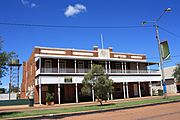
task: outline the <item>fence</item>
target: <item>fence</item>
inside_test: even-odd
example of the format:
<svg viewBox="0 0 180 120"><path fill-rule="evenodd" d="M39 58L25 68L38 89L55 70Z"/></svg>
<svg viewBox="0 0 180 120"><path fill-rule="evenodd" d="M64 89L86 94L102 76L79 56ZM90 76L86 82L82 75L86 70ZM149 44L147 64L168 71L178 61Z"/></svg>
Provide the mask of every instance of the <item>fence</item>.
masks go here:
<svg viewBox="0 0 180 120"><path fill-rule="evenodd" d="M0 106L8 106L21 105L28 105L29 104L29 100L27 99L20 99L16 100L1 100L0 102Z"/></svg>

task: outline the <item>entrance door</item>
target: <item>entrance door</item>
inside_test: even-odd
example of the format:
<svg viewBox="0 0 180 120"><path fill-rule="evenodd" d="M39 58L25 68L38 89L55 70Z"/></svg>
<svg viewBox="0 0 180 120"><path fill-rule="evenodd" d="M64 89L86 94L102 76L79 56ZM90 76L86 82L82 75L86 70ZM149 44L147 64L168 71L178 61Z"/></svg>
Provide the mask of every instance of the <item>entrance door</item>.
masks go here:
<svg viewBox="0 0 180 120"><path fill-rule="evenodd" d="M133 84L134 92L134 96L138 96L138 84Z"/></svg>
<svg viewBox="0 0 180 120"><path fill-rule="evenodd" d="M75 85L73 84L68 84L64 85L64 102L75 102Z"/></svg>

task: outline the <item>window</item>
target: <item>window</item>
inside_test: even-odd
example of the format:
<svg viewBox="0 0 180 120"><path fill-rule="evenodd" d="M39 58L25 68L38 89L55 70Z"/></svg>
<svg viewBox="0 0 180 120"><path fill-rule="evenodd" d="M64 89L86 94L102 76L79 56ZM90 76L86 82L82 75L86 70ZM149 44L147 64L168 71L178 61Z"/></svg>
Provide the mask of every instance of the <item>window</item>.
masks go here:
<svg viewBox="0 0 180 120"><path fill-rule="evenodd" d="M118 92L122 92L122 86L121 85L117 85L115 88L115 91Z"/></svg>
<svg viewBox="0 0 180 120"><path fill-rule="evenodd" d="M84 73L84 61L78 61L78 72L80 73Z"/></svg>
<svg viewBox="0 0 180 120"><path fill-rule="evenodd" d="M116 63L116 73L121 73L121 64L120 63Z"/></svg>
<svg viewBox="0 0 180 120"><path fill-rule="evenodd" d="M45 73L51 73L52 71L52 61L50 60L45 60Z"/></svg>
<svg viewBox="0 0 180 120"><path fill-rule="evenodd" d="M66 73L66 61L62 60L60 62L60 67L59 65L60 69L60 73Z"/></svg>
<svg viewBox="0 0 180 120"><path fill-rule="evenodd" d="M85 69L85 73L89 72L91 69L91 61L88 61L87 64L87 68Z"/></svg>

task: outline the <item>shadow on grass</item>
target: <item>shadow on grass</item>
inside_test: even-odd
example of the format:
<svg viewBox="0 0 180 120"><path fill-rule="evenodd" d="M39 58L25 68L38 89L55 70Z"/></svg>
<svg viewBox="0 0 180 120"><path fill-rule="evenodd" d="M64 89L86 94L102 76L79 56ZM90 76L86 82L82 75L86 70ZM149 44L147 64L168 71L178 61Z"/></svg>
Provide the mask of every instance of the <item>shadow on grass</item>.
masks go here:
<svg viewBox="0 0 180 120"><path fill-rule="evenodd" d="M100 105L100 104L96 106L108 106L115 105L115 103L111 103L109 104L104 104Z"/></svg>
<svg viewBox="0 0 180 120"><path fill-rule="evenodd" d="M0 113L0 120L2 116L6 115L10 115L19 113L21 112L4 112Z"/></svg>

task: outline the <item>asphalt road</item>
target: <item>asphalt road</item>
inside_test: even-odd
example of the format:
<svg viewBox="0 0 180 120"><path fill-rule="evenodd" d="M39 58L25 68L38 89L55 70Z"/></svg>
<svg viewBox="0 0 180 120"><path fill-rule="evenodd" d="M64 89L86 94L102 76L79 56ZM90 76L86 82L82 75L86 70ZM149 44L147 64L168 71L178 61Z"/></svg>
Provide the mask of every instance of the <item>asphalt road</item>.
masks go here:
<svg viewBox="0 0 180 120"><path fill-rule="evenodd" d="M104 112L100 113L90 114L75 116L67 116L62 118L60 117L55 119L68 120L180 120L180 102L176 102L176 103L165 104L154 106L150 106L138 108L129 109L125 110L119 110L108 112Z"/></svg>

